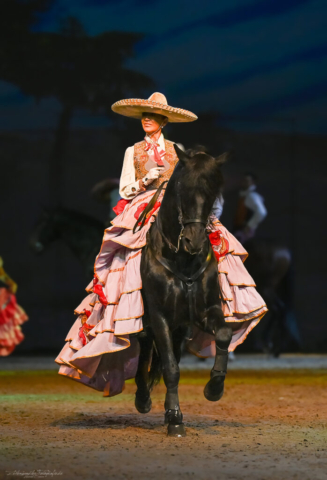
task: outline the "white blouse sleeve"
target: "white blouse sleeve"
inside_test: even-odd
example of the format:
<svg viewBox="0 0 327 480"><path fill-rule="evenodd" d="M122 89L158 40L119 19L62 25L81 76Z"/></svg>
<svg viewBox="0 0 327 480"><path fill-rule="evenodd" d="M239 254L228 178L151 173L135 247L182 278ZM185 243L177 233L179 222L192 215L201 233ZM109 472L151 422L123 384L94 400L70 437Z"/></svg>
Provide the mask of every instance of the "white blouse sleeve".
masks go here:
<svg viewBox="0 0 327 480"><path fill-rule="evenodd" d="M139 185L139 182L135 180L134 155L134 146L127 148L125 153L122 171L120 179L119 193L121 197L127 200L133 199L135 196L143 190Z"/></svg>
<svg viewBox="0 0 327 480"><path fill-rule="evenodd" d="M247 224L248 227L255 230L267 215L267 211L264 204L263 198L256 192L250 192L247 196L245 201L245 205L251 210L253 214Z"/></svg>
<svg viewBox="0 0 327 480"><path fill-rule="evenodd" d="M215 218L220 219L221 216L223 211L224 199L222 195L219 195L216 199L213 206L212 211L212 213L217 217Z"/></svg>

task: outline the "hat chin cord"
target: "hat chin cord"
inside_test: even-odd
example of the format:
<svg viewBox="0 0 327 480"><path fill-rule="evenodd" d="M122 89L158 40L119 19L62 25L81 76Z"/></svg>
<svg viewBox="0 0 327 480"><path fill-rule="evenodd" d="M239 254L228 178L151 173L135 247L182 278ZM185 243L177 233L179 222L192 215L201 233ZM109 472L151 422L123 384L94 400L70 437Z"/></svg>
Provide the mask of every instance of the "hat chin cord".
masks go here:
<svg viewBox="0 0 327 480"><path fill-rule="evenodd" d="M151 140L152 140L152 138L155 134L159 132L160 128L161 130L163 129L165 125L161 124L157 130L150 135L148 135Z"/></svg>

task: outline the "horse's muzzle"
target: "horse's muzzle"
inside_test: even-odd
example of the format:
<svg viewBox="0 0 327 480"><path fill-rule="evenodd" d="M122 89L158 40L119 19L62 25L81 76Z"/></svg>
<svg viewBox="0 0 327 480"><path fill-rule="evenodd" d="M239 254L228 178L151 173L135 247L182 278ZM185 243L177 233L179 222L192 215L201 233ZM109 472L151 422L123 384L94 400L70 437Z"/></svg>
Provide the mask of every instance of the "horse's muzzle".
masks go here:
<svg viewBox="0 0 327 480"><path fill-rule="evenodd" d="M195 242L185 235L182 239L182 244L184 251L192 255L196 255L201 253L203 250L206 243L206 239L205 237L204 241L199 242Z"/></svg>

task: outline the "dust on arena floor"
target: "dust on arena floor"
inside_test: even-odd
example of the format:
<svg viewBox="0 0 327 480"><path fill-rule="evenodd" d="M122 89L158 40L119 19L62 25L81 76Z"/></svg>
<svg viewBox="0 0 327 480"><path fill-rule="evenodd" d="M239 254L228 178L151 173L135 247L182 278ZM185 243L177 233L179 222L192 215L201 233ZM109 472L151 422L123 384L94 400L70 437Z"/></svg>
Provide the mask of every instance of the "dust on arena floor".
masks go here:
<svg viewBox="0 0 327 480"><path fill-rule="evenodd" d="M197 478L201 480L220 479L250 479L254 480L285 479L318 480L327 478L327 377L323 369L287 370L267 371L245 370L230 372L227 377L224 397L216 404L205 400L202 391L210 373L203 370L181 372L180 399L188 436L179 439L167 437L163 419L164 386L160 384L153 392L153 409L148 415L138 414L133 406L135 385L131 381L120 396L109 399L96 392L58 375L53 371L0 371L0 464L1 478L43 478L47 476L65 479L91 479L95 478L130 479L169 479L173 476L179 479Z"/></svg>

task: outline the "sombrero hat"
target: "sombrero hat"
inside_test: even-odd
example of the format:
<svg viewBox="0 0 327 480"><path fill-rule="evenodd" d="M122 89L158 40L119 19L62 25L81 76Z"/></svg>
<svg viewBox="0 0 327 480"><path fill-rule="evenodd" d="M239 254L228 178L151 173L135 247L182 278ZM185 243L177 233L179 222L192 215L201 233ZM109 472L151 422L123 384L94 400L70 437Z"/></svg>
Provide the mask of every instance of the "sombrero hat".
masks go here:
<svg viewBox="0 0 327 480"><path fill-rule="evenodd" d="M140 119L142 118L142 113L147 112L155 113L166 116L171 123L190 122L197 120L197 116L191 112L183 109L169 106L166 98L163 94L156 92L151 95L148 99L129 99L121 100L113 104L111 108L116 113L129 117Z"/></svg>

